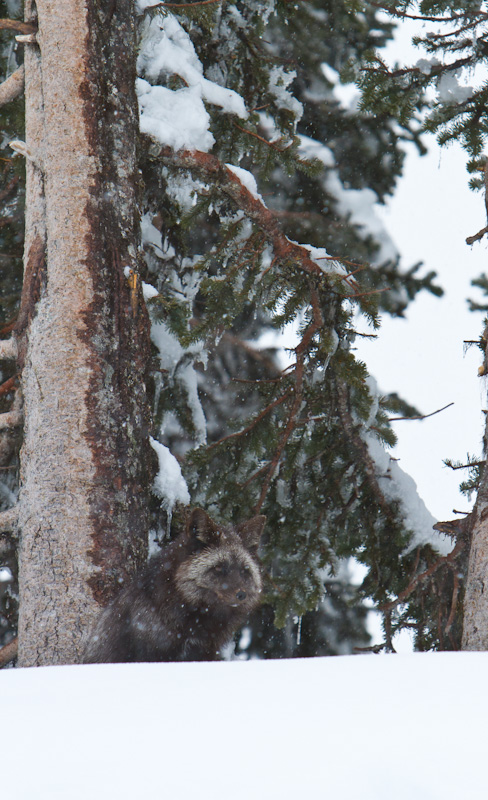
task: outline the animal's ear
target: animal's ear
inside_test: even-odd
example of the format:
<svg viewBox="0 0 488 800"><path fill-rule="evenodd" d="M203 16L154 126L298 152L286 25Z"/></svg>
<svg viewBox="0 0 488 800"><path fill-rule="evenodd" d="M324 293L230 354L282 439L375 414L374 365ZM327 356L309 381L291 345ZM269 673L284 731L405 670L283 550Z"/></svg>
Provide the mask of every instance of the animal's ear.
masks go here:
<svg viewBox="0 0 488 800"><path fill-rule="evenodd" d="M266 518L264 515L257 515L249 520L239 524L236 528L237 531L247 549L256 551L259 545Z"/></svg>
<svg viewBox="0 0 488 800"><path fill-rule="evenodd" d="M218 526L203 509L197 507L191 511L187 521L187 536L190 541L202 543L208 545L215 544L219 541L221 534Z"/></svg>

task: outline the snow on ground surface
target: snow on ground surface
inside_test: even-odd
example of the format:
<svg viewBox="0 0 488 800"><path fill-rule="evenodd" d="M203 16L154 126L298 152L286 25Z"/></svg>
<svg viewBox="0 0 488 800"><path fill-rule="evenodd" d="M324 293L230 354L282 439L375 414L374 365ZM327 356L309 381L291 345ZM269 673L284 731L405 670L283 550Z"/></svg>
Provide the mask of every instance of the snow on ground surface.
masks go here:
<svg viewBox="0 0 488 800"><path fill-rule="evenodd" d="M486 742L488 653L430 653L401 656L361 656L292 660L209 663L103 665L7 670L0 672L1 765L0 770L0 796L9 800L186 800L298 800L324 798L347 800L476 800L487 796Z"/></svg>

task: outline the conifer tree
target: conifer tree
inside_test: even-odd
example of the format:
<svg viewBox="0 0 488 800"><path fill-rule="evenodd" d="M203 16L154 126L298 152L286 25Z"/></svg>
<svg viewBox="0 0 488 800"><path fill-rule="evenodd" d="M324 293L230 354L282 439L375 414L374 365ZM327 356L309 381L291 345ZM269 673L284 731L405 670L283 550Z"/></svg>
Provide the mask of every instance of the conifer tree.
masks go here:
<svg viewBox="0 0 488 800"><path fill-rule="evenodd" d="M484 191L487 210L488 168L485 150L488 130L486 65L488 57L487 6L484 2L439 3L424 0L417 2L379 4L394 20L413 19L424 24L413 41L421 48L416 63L387 65L378 52L370 53L365 64L356 74L363 91L363 106L376 114L391 113L399 120L407 123L421 116L423 130L436 134L440 145L459 142L467 153L467 169L472 175L471 188ZM486 517L487 479L486 462L487 434L485 430L483 454L468 458L467 465L455 464L446 458L446 464L457 469L464 465L469 475L460 487L469 497L474 490L478 492L474 509L465 518L444 524L444 529L453 536L455 543L450 560L458 566L450 619L455 619L456 598L464 595L463 609L464 613L462 645L464 649L485 650L488 646L488 609L484 587L488 567ZM484 359L479 371L480 376L486 375L487 341L486 327L478 342ZM482 240L488 233L488 225L465 239L468 246ZM472 283L486 292L488 284L484 275ZM486 304L471 301L471 310L486 310ZM458 629L461 615L458 611Z"/></svg>
<svg viewBox="0 0 488 800"><path fill-rule="evenodd" d="M416 413L395 396L383 397L354 352L354 337L378 327L378 307L398 315L421 288L439 293L430 275L418 278L418 267L402 272L393 249L366 222L374 202L392 190L403 161L401 138L418 141L417 121L386 108L377 118L339 104L339 74L350 80L373 47L384 43L391 32L370 7L348 3L272 4L271 0L190 4L182 7L139 0L137 5L142 231L145 260L138 268L152 324L153 358L150 382L154 420L153 445L161 465L156 479L152 539L161 541L181 520L182 504L204 505L214 518L232 521L261 511L269 518L263 560L267 575L266 606L239 642L241 651L270 655L341 653L368 643L364 625L367 603L383 610L386 648L392 650L394 634L403 627L413 628L419 649L456 647L459 642L457 564L431 531L433 521L384 447L395 443L388 416L392 410ZM358 589L347 572L352 559L361 564L366 578ZM283 340L275 337L288 325L295 335L283 360ZM273 346L263 344L264 333L275 334ZM176 455L189 489L180 477Z"/></svg>

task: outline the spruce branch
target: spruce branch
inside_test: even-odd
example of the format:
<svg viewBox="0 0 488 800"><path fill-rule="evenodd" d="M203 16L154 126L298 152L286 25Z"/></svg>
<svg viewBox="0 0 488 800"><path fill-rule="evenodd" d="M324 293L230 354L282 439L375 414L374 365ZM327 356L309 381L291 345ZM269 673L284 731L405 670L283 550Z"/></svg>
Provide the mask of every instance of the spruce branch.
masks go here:
<svg viewBox="0 0 488 800"><path fill-rule="evenodd" d="M389 612L406 600L421 583L434 575L440 568L453 563L464 549L466 545L465 540L459 539L451 552L447 556L442 556L437 560L431 566L415 577L403 591L398 594L397 598L385 604L379 606L379 610L383 612Z"/></svg>
<svg viewBox="0 0 488 800"><path fill-rule="evenodd" d="M300 342L295 349L296 362L293 374L295 382L294 391L294 398L287 424L272 459L265 478L258 501L254 508L254 513L259 513L265 500L270 485L281 459L282 454L289 439L298 422L298 415L301 409L303 394L303 381L305 365L305 357L311 341L316 332L324 327L324 321L319 301L317 290L312 286L310 295L313 314L312 321L306 330Z"/></svg>
<svg viewBox="0 0 488 800"><path fill-rule="evenodd" d="M348 390L346 384L342 382L337 385L338 406L338 410L344 431L354 448L358 453L360 461L366 475L366 479L370 489L375 497L378 506L386 518L394 521L394 514L390 504L387 500L379 485L376 466L369 452L367 444L362 438L349 406L349 401Z"/></svg>
<svg viewBox="0 0 488 800"><path fill-rule="evenodd" d="M255 196L240 180L236 174L215 156L206 152L184 150L174 151L168 147L162 147L154 157L165 165L187 170L201 180L207 181L218 187L220 191L230 199L266 236L273 247L277 259L282 262L294 262L296 266L311 275L327 279L327 275L311 257L307 248L289 240L280 227L276 214L269 209L260 198ZM340 263L340 258L332 259Z"/></svg>
<svg viewBox="0 0 488 800"><path fill-rule="evenodd" d="M455 22L465 18L465 14L454 14L448 17L438 16L416 15L409 14L404 11L397 9L386 3L375 2L369 0L368 4L374 8L377 8L384 11L393 16L403 19L411 19L420 21L441 22ZM481 12L477 12L477 16L485 18L488 15Z"/></svg>
<svg viewBox="0 0 488 800"><path fill-rule="evenodd" d="M234 121L234 127L240 131L246 134L255 138L269 147L275 150L280 153L282 153L290 146L283 148L278 147L275 143L268 140L256 133L239 125Z"/></svg>
<svg viewBox="0 0 488 800"><path fill-rule="evenodd" d="M289 390L277 398L264 408L251 422L245 429L229 434L215 442L214 442L207 447L207 452L228 441L243 436L248 433L266 416L276 407L284 402L289 397L291 389Z"/></svg>

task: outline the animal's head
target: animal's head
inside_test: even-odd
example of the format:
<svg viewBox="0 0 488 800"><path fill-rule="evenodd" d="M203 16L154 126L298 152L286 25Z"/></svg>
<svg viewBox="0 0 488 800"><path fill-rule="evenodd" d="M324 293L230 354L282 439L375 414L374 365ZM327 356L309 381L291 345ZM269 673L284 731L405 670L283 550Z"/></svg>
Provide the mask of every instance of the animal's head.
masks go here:
<svg viewBox="0 0 488 800"><path fill-rule="evenodd" d="M189 515L184 536L188 555L178 568L176 576L178 587L189 604L223 610L237 608L248 614L258 603L262 585L260 570L256 555L265 521L265 516L259 515L236 526L223 526L213 521L203 509L195 508Z"/></svg>

